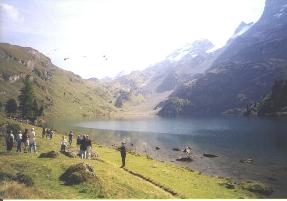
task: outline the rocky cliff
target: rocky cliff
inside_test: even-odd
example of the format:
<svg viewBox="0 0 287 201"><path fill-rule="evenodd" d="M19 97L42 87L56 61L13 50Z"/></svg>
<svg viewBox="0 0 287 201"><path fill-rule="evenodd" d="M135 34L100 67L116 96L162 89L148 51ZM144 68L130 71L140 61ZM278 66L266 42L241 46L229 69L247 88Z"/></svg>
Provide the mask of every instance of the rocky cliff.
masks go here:
<svg viewBox="0 0 287 201"><path fill-rule="evenodd" d="M259 99L263 96L270 92L274 79L287 79L287 56L286 52L287 44L287 2L283 0L267 0L265 6L264 12L258 22L248 28L245 32L238 35L238 29L235 33L236 37L231 38L223 49L221 54L215 60L207 71L191 82L186 82L178 89L171 94L170 99L162 103L159 114L163 116L175 116L210 115L242 113L247 105ZM175 97L181 100L186 100L185 103L180 105L181 109L176 110L183 112L175 113L170 112L171 100Z"/></svg>

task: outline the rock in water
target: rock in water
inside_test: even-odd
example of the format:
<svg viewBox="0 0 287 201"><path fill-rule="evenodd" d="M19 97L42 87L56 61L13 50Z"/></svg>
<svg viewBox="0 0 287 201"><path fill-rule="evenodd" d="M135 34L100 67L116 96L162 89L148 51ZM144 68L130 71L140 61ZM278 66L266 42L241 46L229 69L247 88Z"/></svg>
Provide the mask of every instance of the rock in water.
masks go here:
<svg viewBox="0 0 287 201"><path fill-rule="evenodd" d="M243 159L245 160L240 160L241 163L250 163L248 164L253 163L253 159Z"/></svg>
<svg viewBox="0 0 287 201"><path fill-rule="evenodd" d="M178 148L174 148L171 150L176 151L180 151L180 149Z"/></svg>
<svg viewBox="0 0 287 201"><path fill-rule="evenodd" d="M225 183L225 187L228 189L234 189L235 187L235 185L231 183Z"/></svg>
<svg viewBox="0 0 287 201"><path fill-rule="evenodd" d="M58 157L59 154L57 153L59 152L51 151L46 153L41 153L39 157L40 158L54 158Z"/></svg>
<svg viewBox="0 0 287 201"><path fill-rule="evenodd" d="M194 160L190 157L180 157L182 158L177 158L176 161L190 162Z"/></svg>
<svg viewBox="0 0 287 201"><path fill-rule="evenodd" d="M206 157L213 158L218 157L218 155L206 153L205 153L202 155Z"/></svg>
<svg viewBox="0 0 287 201"><path fill-rule="evenodd" d="M161 148L157 146L157 147L154 148L157 150L159 150Z"/></svg>
<svg viewBox="0 0 287 201"><path fill-rule="evenodd" d="M80 164L73 165L68 168L60 177L60 181L61 180L65 182L65 184L70 185L78 184L83 182L87 182L88 181L96 178L96 175L93 169L90 165L83 163L78 163Z"/></svg>

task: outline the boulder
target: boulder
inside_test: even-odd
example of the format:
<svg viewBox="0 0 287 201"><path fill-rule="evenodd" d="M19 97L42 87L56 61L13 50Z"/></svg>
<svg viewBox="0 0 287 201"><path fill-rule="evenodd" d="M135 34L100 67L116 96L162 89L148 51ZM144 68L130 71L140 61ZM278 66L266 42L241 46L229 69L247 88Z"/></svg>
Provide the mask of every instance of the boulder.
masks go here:
<svg viewBox="0 0 287 201"><path fill-rule="evenodd" d="M160 150L160 147L156 146L155 148L156 150Z"/></svg>
<svg viewBox="0 0 287 201"><path fill-rule="evenodd" d="M17 173L16 175L8 174L10 173L0 172L0 181L15 181L19 183L25 184L26 186L30 186L34 185L34 183L33 179L29 176L22 173Z"/></svg>
<svg viewBox="0 0 287 201"><path fill-rule="evenodd" d="M217 155L208 153L204 153L203 156L210 158L214 158L219 156Z"/></svg>
<svg viewBox="0 0 287 201"><path fill-rule="evenodd" d="M228 189L234 189L235 187L235 185L231 183L225 183L224 186Z"/></svg>
<svg viewBox="0 0 287 201"><path fill-rule="evenodd" d="M13 176L14 175L4 172L0 172L0 181L7 181L12 180Z"/></svg>
<svg viewBox="0 0 287 201"><path fill-rule="evenodd" d="M34 183L33 179L29 176L21 173L17 173L12 179L15 181L17 181L19 183L25 184L26 186L30 186L34 185Z"/></svg>
<svg viewBox="0 0 287 201"><path fill-rule="evenodd" d="M46 153L41 153L39 157L40 158L54 158L58 157L59 153L55 151L51 151Z"/></svg>
<svg viewBox="0 0 287 201"><path fill-rule="evenodd" d="M244 159L239 161L242 163L247 163L248 164L253 163L253 159Z"/></svg>
<svg viewBox="0 0 287 201"><path fill-rule="evenodd" d="M178 148L174 148L171 150L176 151L180 151L180 149Z"/></svg>
<svg viewBox="0 0 287 201"><path fill-rule="evenodd" d="M90 165L84 163L81 163L70 166L60 177L60 181L61 180L65 182L65 184L70 185L78 184L84 182L86 182L92 180L96 178L96 175L93 169Z"/></svg>

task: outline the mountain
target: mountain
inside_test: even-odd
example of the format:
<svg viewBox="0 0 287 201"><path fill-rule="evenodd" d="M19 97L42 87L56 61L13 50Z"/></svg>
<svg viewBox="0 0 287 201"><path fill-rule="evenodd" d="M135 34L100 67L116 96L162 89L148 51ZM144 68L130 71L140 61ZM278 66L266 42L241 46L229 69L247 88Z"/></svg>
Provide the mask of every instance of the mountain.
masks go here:
<svg viewBox="0 0 287 201"><path fill-rule="evenodd" d="M275 81L272 87L271 93L266 95L265 97L258 101L250 105L248 105L244 114L246 116L286 116L287 114L287 81L285 80L275 80Z"/></svg>
<svg viewBox="0 0 287 201"><path fill-rule="evenodd" d="M211 42L206 39L195 40L194 42L176 50L162 61L153 65L142 71L135 71L129 74L118 76L114 79L110 80L105 79L101 81L114 92L115 101L113 101L115 106L124 110L135 112L140 112L152 111L158 104L160 102L165 99L178 87L188 80L190 80L202 73L209 68L212 63L217 57L221 50L216 50Z"/></svg>
<svg viewBox="0 0 287 201"><path fill-rule="evenodd" d="M239 114L243 113L247 105L253 103L270 92L273 84L274 80L281 80L287 78L287 34L287 4L286 0L267 0L265 4L265 9L260 19L254 24L241 24L232 37L225 46L206 72L195 79L185 83L171 94L167 100L160 103L160 108L159 115L164 116L185 116L208 115L231 114Z"/></svg>
<svg viewBox="0 0 287 201"><path fill-rule="evenodd" d="M44 110L45 118L61 118L65 117L66 119L83 118L105 117L117 109L113 105L109 104L111 97L108 90L95 80L85 80L71 72L63 70L52 64L50 59L38 51L28 47L23 47L1 43L0 48L0 100L3 104L10 98L15 98L16 100L19 95L19 91L23 84L23 80L27 75L31 75L33 79L33 86L35 95L40 105L44 106Z"/></svg>

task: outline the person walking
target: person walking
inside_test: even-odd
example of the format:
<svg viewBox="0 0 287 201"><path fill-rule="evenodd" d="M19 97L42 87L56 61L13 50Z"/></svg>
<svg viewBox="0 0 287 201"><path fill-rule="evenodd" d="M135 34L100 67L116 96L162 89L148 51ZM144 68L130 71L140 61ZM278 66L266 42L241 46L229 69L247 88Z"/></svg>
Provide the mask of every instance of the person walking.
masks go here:
<svg viewBox="0 0 287 201"><path fill-rule="evenodd" d="M21 130L20 130L17 136L16 141L17 145L17 149L16 152L22 152L22 146L21 148L22 140L22 134Z"/></svg>
<svg viewBox="0 0 287 201"><path fill-rule="evenodd" d="M122 161L122 165L121 168L125 167L126 152L125 142L122 142L122 144L120 148L120 152Z"/></svg>
<svg viewBox="0 0 287 201"><path fill-rule="evenodd" d="M69 142L70 146L71 146L74 134L72 130L70 131L68 137L69 135Z"/></svg>
<svg viewBox="0 0 287 201"><path fill-rule="evenodd" d="M87 143L86 136L85 133L82 137L80 145L80 151L81 159L86 159L87 157Z"/></svg>
<svg viewBox="0 0 287 201"><path fill-rule="evenodd" d="M32 128L30 133L29 140L30 149L30 153L32 153L33 150L36 154L36 135L35 130L36 129Z"/></svg>
<svg viewBox="0 0 287 201"><path fill-rule="evenodd" d="M29 146L29 142L28 129L25 129L24 133L22 137L22 142L24 146L24 153L27 153L27 147Z"/></svg>

